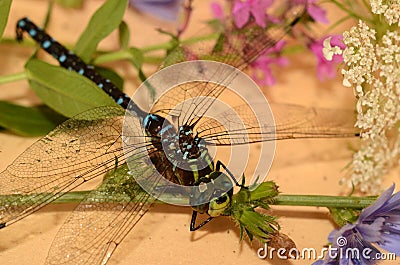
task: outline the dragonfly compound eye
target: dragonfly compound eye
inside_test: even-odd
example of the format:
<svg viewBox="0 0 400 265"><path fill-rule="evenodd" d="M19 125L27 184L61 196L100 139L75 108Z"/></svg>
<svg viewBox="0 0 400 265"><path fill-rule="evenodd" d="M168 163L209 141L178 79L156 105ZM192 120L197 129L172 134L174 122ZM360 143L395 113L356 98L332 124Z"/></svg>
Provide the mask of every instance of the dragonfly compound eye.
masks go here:
<svg viewBox="0 0 400 265"><path fill-rule="evenodd" d="M211 200L209 204L209 208L207 212L211 217L216 217L222 215L226 215L226 210L230 207L231 203L231 196L229 193L225 193L220 196Z"/></svg>
<svg viewBox="0 0 400 265"><path fill-rule="evenodd" d="M194 210L202 213L206 213L213 217L224 215L225 210L231 205L231 198L233 194L233 185L230 178L225 174L221 172L215 171L205 177L200 178L194 185L198 187L197 191L191 195L190 202Z"/></svg>

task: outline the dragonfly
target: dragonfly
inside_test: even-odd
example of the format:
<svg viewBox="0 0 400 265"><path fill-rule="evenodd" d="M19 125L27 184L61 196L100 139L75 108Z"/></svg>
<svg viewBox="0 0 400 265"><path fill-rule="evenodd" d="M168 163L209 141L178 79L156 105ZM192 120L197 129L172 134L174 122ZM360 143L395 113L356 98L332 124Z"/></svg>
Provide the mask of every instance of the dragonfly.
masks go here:
<svg viewBox="0 0 400 265"><path fill-rule="evenodd" d="M228 138L225 128L219 123L205 117L206 110L212 107L225 88L213 84L201 85L195 83L188 87L179 87L168 93L155 104L154 113L144 111L111 83L69 51L28 20L22 18L17 27L19 35L25 30L33 38L39 42L42 48L54 56L63 67L76 71L94 82L114 99L123 108L107 107L97 108L78 115L62 124L29 148L14 161L7 169L0 174L0 194L23 194L31 196L1 201L0 227L5 227L25 217L69 191L131 160L135 164L121 178L115 191L130 199L111 203L104 196L115 184L116 178L104 179L100 187L88 195L66 221L54 240L45 264L75 263L96 264L105 263L119 244L150 207L151 203L166 191L162 188L154 189L149 193L144 193L132 176L140 176L148 183L158 183L161 177L188 186L198 186L202 182L208 182L213 172L219 172L224 165L220 162L214 165L212 158L208 153L207 144L212 142L217 145L252 143L263 141L298 138L331 137L344 137L355 136L354 129L345 121L333 118L341 116L337 111L310 109L294 106L276 106L274 114L284 117L273 128L274 133L268 137L259 133L252 114L246 122L244 131L253 131L247 139L242 137L242 131L236 131L236 137ZM275 33L255 31L251 42L237 35L233 41L226 35L225 44L213 52L226 63L243 68L253 61L264 51L275 44L297 21L294 20ZM181 101L194 94L201 99L197 104L198 108L178 114L178 127L161 115L168 112L171 107L171 98ZM191 230L197 230L212 219L210 203L195 205L191 223ZM228 207L232 186L228 185L226 189L210 197L217 206ZM180 160L187 161L196 158L196 163L191 165L191 170L177 166L166 156L171 153ZM197 212L210 214L210 218L196 227L195 223ZM239 105L237 112L248 116L250 109ZM224 78L229 81L233 72L228 72ZM223 112L220 117L230 118ZM124 126L127 119L129 126ZM242 41L241 45L237 45L238 41ZM128 144L124 143L128 139Z"/></svg>

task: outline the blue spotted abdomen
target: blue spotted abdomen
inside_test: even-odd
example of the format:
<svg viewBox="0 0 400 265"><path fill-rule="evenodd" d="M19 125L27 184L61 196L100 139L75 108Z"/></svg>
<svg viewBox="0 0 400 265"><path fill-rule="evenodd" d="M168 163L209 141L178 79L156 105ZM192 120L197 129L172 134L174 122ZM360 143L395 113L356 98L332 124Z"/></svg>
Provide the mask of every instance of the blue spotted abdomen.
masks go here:
<svg viewBox="0 0 400 265"><path fill-rule="evenodd" d="M148 114L140 109L135 103L131 102L131 98L121 91L109 80L103 77L95 70L93 66L88 65L72 52L66 48L33 23L27 18L23 18L18 21L16 30L17 38L18 40L22 40L23 32L26 31L35 41L39 43L42 48L56 59L62 67L78 73L86 77L95 83L118 104L125 109L132 111L137 116L142 119Z"/></svg>

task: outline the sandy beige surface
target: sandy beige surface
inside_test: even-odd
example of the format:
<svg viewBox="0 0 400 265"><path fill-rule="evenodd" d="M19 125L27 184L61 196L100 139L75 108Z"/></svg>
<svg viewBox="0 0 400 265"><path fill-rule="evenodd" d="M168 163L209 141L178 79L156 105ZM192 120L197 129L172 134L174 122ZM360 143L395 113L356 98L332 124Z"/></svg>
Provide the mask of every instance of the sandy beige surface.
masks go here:
<svg viewBox="0 0 400 265"><path fill-rule="evenodd" d="M247 240L239 244L238 228L227 218L219 218L195 233L189 233L190 209L165 205L157 205L138 223L117 250L108 264L266 264L312 264L311 260L287 261L277 260L267 261L258 259L256 253L259 244L250 245ZM268 178L277 181L282 192L293 194L323 194L335 195L343 193L343 188L338 182L344 173L343 169L349 162L352 154L348 149L350 139L338 140L306 140L284 141L278 143L275 160ZM65 219L76 205L50 205L16 224L0 231L0 264L43 264L52 240ZM315 76L314 59L311 54L295 57L289 67L277 74L278 86L263 89L270 99L276 102L296 103L301 105L340 108L352 108L353 97L351 89L342 87L340 80L323 83L319 82ZM294 239L299 248L314 247L318 250L327 242L327 236L334 227L325 210L312 207L274 207L274 213L280 217L282 231ZM56 7L49 32L62 42L73 43L77 38L89 19L90 15L102 1L86 1L84 10L68 10ZM159 42L160 38L153 28L168 25L155 19L149 18L130 11L124 16L132 31L132 43L137 46ZM33 21L41 21L46 11L46 1L15 0L13 4L6 35L13 36L13 28L17 19L28 15ZM0 170L4 169L18 154L35 141L35 139L17 137L8 133L0 133ZM30 50L19 48L13 49L2 46L0 70L0 74L20 72L24 62L30 54ZM26 82L17 82L1 87L0 98L29 104L37 101ZM131 72L124 65L118 70L128 78L125 84L128 90L132 91L138 83L135 79L135 73ZM197 1L195 16L199 18L210 17L207 1ZM114 48L117 42L117 35L113 34L101 46L105 48ZM398 176L394 176L393 181L399 181ZM193 25L192 32L197 30ZM390 262L384 264L396 264Z"/></svg>

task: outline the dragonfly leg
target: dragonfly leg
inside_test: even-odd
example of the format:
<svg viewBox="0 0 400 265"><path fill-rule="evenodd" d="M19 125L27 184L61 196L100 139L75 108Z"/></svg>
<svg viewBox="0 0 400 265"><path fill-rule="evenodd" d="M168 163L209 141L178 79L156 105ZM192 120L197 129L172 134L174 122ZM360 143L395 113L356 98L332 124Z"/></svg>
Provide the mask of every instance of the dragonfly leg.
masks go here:
<svg viewBox="0 0 400 265"><path fill-rule="evenodd" d="M232 172L219 160L218 160L216 164L216 171L220 171L221 166L226 172L227 172L230 177L235 183L235 185L239 187L243 187L243 185L239 184L237 180L234 176Z"/></svg>
<svg viewBox="0 0 400 265"><path fill-rule="evenodd" d="M214 218L212 217L207 218L205 221L204 221L198 225L196 227L196 220L198 211L197 213L197 211L193 211L191 221L190 227L190 231L195 231L199 229L209 222Z"/></svg>

